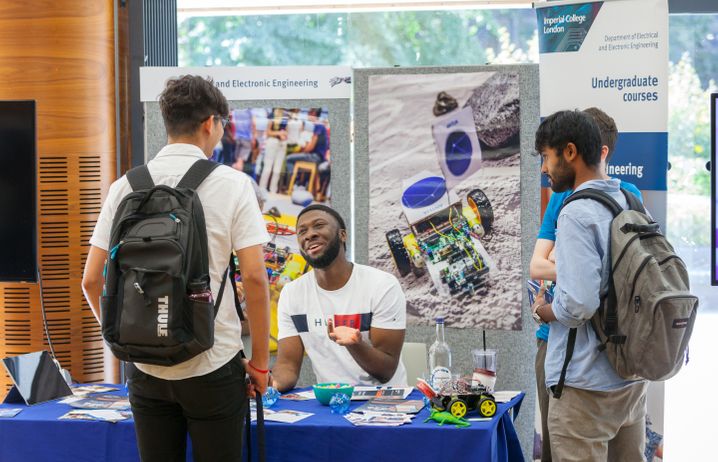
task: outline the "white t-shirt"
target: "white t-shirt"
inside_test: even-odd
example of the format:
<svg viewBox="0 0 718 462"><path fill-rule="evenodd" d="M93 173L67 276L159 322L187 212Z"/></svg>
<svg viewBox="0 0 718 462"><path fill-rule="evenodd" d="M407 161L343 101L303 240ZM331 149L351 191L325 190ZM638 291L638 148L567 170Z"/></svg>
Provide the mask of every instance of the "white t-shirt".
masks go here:
<svg viewBox="0 0 718 462"><path fill-rule="evenodd" d="M287 144L299 144L300 138L300 134L303 123L299 119L292 118L288 120L286 128L287 128Z"/></svg>
<svg viewBox="0 0 718 462"><path fill-rule="evenodd" d="M269 236L249 179L246 175L232 168L220 165L201 184L197 190L204 212L208 240L211 287L215 300L232 251L268 242ZM228 280L215 321L214 345L208 350L187 361L169 367L144 364L135 364L142 371L153 376L169 380L176 380L208 374L227 363L242 349L240 321L235 308L231 285ZM166 145L147 165L154 183L176 186L193 163L206 157L199 147L189 144L177 144ZM108 250L113 217L121 200L133 190L124 175L111 185L89 244L104 250Z"/></svg>
<svg viewBox="0 0 718 462"><path fill-rule="evenodd" d="M310 360L318 382L341 382L359 385L383 385L362 369L345 347L337 344L330 339L327 332L327 319L333 318L335 326L345 325L360 329L364 341L369 342L369 327L402 330L406 325L406 303L404 294L397 279L393 275L371 267L354 263L350 280L341 288L332 292L322 289L317 283L314 271L309 272L284 287L280 295L278 306L278 340L299 335ZM386 386L407 386L406 371L400 360L395 373Z"/></svg>

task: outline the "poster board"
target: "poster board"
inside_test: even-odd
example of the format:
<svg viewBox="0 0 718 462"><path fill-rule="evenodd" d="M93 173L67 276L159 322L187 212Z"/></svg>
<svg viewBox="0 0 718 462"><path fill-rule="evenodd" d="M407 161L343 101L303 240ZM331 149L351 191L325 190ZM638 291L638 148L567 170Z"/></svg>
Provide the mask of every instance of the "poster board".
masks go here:
<svg viewBox="0 0 718 462"><path fill-rule="evenodd" d="M237 158L253 159L253 168L241 167L254 178L262 197L262 209L272 241L265 248L265 261L270 282L271 309L270 348L276 352L277 322L277 302L283 285L310 270L298 249L295 232L296 216L303 206L309 202L329 204L340 213L351 229L351 202L349 123L351 69L339 66L318 66L314 67L223 67L189 68L155 67L141 69L141 94L145 110L145 157L148 162L165 144L167 139L157 99L167 79L186 74L192 74L211 78L228 100L233 123L238 130L244 117L249 114L251 121L248 151L241 147L232 165L238 169ZM311 141L318 125L323 126L326 148L320 161L314 162L310 159L296 160L294 165L305 162L296 177L285 168L291 154L301 154L301 148ZM291 148L290 139L278 140L267 137L267 130L276 118L276 129L289 137L292 123L299 122L298 135L302 139L301 146ZM275 152L268 164L272 172L268 176L264 165L268 147ZM216 160L223 161L222 147L218 146L214 156ZM242 138L235 130L235 140ZM350 243L353 237L349 232Z"/></svg>

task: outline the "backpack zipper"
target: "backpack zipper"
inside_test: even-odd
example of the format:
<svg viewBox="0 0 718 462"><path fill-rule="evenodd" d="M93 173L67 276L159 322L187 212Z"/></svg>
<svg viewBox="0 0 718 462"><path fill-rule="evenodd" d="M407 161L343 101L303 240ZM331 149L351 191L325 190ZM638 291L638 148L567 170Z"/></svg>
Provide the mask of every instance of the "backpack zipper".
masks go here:
<svg viewBox="0 0 718 462"><path fill-rule="evenodd" d="M663 235L659 233L643 233L645 234L635 233L637 234L630 238L628 242L624 245L623 250L616 261L616 264L613 266L613 270L618 267L619 264L632 243L637 239L643 240L644 239L656 237L662 237Z"/></svg>
<svg viewBox="0 0 718 462"><path fill-rule="evenodd" d="M640 300L640 296L633 297L635 290L635 282L643 267L648 260L654 257L649 256L639 268L634 279L634 283L633 288L631 295L634 299L635 311L637 313L639 308ZM690 293L686 295L673 295L659 298L655 303L665 300L683 298L697 299L698 298ZM680 258L673 254L672 256L668 257L658 264L660 265L673 258Z"/></svg>
<svg viewBox="0 0 718 462"><path fill-rule="evenodd" d="M623 250L616 261L616 263L613 267L612 272L615 272L615 270L618 266L619 265L628 249L633 242L634 241L639 238L640 235L636 234L635 236L631 237L624 247Z"/></svg>
<svg viewBox="0 0 718 462"><path fill-rule="evenodd" d="M658 263L659 267L660 266L664 264L670 260L674 258L681 258L677 255L670 255L663 260L659 262Z"/></svg>
<svg viewBox="0 0 718 462"><path fill-rule="evenodd" d="M634 299L635 304L635 298L634 298L635 290L635 285L640 274L650 260L654 258L652 255L647 255L644 259L636 271L633 281L632 286L632 291L630 297L630 299ZM636 312L638 312L638 307L636 307Z"/></svg>
<svg viewBox="0 0 718 462"><path fill-rule="evenodd" d="M123 245L125 241L123 240L120 241L120 242L113 247L110 251L110 259L113 260L115 259L118 251L121 245Z"/></svg>
<svg viewBox="0 0 718 462"><path fill-rule="evenodd" d="M167 214L165 211L161 213L146 214L142 213L134 213L123 218L118 224L118 228L126 225L126 223L135 220L145 219L165 216L169 215L171 219L177 223L181 222L179 218L175 215L171 213Z"/></svg>
<svg viewBox="0 0 718 462"><path fill-rule="evenodd" d="M165 237L163 238L152 239L152 242L165 242L170 244L179 250L179 254L181 255L181 266L184 268L186 256L184 250L180 244L175 240ZM133 238L126 241L121 241L122 245L123 244L129 245L144 242L144 239L140 238Z"/></svg>
<svg viewBox="0 0 718 462"><path fill-rule="evenodd" d="M640 297L634 297L635 291L635 284L641 272L649 261L653 258L655 258L651 255L647 255L644 259L636 271L633 282L632 287L631 297L630 298L634 299L635 312L637 313L639 309ZM680 258L676 255L670 255L661 261L657 263L659 267L664 264L668 261L674 258ZM620 260L630 244L630 240L629 243L624 247L624 251L619 259L616 264L610 272L614 273L616 268ZM631 239L631 241L635 239L638 235ZM637 303L636 298L639 298L638 302Z"/></svg>

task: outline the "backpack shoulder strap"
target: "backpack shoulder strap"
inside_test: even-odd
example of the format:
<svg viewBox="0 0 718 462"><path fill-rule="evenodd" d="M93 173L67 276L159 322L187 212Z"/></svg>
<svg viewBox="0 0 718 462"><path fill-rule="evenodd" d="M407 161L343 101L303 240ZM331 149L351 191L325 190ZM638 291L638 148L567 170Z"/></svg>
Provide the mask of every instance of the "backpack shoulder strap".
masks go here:
<svg viewBox="0 0 718 462"><path fill-rule="evenodd" d="M621 191L624 195L627 201L630 210L637 211L645 214L646 211L643 205L636 195L629 191L625 189L621 188Z"/></svg>
<svg viewBox="0 0 718 462"><path fill-rule="evenodd" d="M206 177L216 168L220 166L220 164L204 159L200 159L194 163L181 179L176 188L184 188L196 190Z"/></svg>
<svg viewBox="0 0 718 462"><path fill-rule="evenodd" d="M145 190L153 188L155 185L150 174L148 169L146 165L142 165L131 169L126 173L126 177L130 185L134 191Z"/></svg>
<svg viewBox="0 0 718 462"><path fill-rule="evenodd" d="M229 271L229 277L232 287L234 295L234 299L235 307L239 316L240 321L244 321L245 319L239 298L237 294L237 287L235 279L235 275L237 274L237 269L236 264L234 258L234 254L230 254L228 273Z"/></svg>
<svg viewBox="0 0 718 462"><path fill-rule="evenodd" d="M564 387L567 370L569 364L573 354L576 338L577 332L577 328L570 328L568 338L566 349L566 353L560 376L558 383L552 387L552 394L555 399L560 399Z"/></svg>
<svg viewBox="0 0 718 462"><path fill-rule="evenodd" d="M564 202L562 209L571 202L581 199L591 199L601 203L612 213L614 217L616 216L624 210L618 203L618 202L605 192L593 188L589 188L572 193Z"/></svg>

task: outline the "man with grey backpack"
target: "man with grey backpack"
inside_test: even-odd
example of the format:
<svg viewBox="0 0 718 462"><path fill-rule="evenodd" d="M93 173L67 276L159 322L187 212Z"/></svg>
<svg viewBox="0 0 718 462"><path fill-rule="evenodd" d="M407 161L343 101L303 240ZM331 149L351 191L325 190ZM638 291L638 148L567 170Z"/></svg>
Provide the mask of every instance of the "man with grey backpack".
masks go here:
<svg viewBox="0 0 718 462"><path fill-rule="evenodd" d="M685 267L632 193L620 189L619 180L603 179L599 168L601 144L599 128L591 117L579 111L560 111L546 118L537 129L535 146L542 158L542 173L548 176L553 191L575 190L565 203L558 217L555 252L557 280L553 303L546 303L540 291L532 307L535 318L551 325L545 363L546 383L551 395L548 416L552 458L557 461L643 461L645 430L645 397L647 380L664 380L675 374L681 366L697 310L697 299L688 292L688 280Z"/></svg>
<svg viewBox="0 0 718 462"><path fill-rule="evenodd" d="M115 356L128 363L128 386L140 456L143 461L186 461L186 440L189 433L195 461L241 461L244 425L249 406L247 396L265 393L268 384L269 294L262 245L270 240L248 177L235 169L208 161L229 120L228 102L211 80L187 75L168 81L159 101L169 143L145 166L134 168L111 185L94 230L82 285L89 304L102 326L103 337ZM252 359L244 359L239 313L236 308L228 268L235 251L243 281L252 340Z"/></svg>

